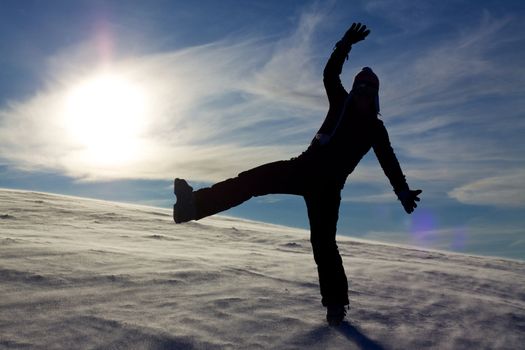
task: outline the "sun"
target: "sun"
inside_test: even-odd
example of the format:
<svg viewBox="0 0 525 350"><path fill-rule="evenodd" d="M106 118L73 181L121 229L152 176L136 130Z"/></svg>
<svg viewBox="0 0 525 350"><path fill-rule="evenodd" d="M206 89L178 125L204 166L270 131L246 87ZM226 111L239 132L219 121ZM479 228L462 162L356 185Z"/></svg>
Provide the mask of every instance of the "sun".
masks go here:
<svg viewBox="0 0 525 350"><path fill-rule="evenodd" d="M89 162L101 165L116 164L128 161L132 159L139 146L141 134L144 130L147 121L148 105L145 91L138 85L122 76L109 73L104 73L96 75L77 84L68 91L65 101L65 130L75 146L79 148L83 156L88 158Z"/></svg>

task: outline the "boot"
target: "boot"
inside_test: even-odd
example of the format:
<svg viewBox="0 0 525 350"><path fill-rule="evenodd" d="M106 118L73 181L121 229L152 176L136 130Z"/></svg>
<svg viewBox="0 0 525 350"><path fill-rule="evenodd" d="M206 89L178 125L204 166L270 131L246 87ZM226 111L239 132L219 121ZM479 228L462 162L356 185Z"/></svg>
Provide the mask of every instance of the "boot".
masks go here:
<svg viewBox="0 0 525 350"><path fill-rule="evenodd" d="M347 312L347 307L344 305L328 305L327 308L327 312L326 317L327 321L330 326L338 326L341 324L345 317Z"/></svg>
<svg viewBox="0 0 525 350"><path fill-rule="evenodd" d="M174 220L177 224L189 221L195 219L196 215L196 211L194 199L193 194L193 188L183 179L176 178L174 181L174 192L177 198L177 201L173 209L173 216Z"/></svg>

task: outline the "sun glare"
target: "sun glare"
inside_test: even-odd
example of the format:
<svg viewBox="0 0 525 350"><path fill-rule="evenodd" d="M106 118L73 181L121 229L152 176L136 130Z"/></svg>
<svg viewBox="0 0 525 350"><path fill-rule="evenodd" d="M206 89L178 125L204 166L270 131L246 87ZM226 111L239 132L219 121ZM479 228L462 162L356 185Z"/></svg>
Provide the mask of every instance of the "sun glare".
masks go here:
<svg viewBox="0 0 525 350"><path fill-rule="evenodd" d="M91 163L102 165L116 164L132 160L134 155L138 148L140 140L140 134L145 129L147 106L146 96L143 90L137 85L120 76L109 74L102 74L86 80L75 86L70 90L66 98L65 113L66 130L76 146L80 147L83 153Z"/></svg>

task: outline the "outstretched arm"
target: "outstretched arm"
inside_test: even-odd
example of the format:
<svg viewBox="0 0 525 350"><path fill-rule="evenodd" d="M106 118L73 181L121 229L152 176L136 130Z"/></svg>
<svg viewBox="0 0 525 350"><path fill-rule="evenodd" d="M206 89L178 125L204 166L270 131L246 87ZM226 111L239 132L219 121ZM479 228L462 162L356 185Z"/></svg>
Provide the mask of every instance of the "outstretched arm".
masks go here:
<svg viewBox="0 0 525 350"><path fill-rule="evenodd" d="M373 148L382 168L389 180L397 196L407 213L412 213L417 206L416 202L420 201L418 196L423 192L420 190L410 190L393 149L390 143L387 131L382 122L378 119L379 125L375 137Z"/></svg>

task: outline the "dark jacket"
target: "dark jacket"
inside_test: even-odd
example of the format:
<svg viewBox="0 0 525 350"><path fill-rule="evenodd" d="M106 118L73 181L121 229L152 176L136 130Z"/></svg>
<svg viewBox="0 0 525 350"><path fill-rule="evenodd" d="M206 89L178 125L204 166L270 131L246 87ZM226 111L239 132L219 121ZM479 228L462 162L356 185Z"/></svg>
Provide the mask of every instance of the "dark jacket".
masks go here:
<svg viewBox="0 0 525 350"><path fill-rule="evenodd" d="M323 80L329 102L329 109L322 125L305 155L314 156L326 167L326 171L334 172L345 178L351 173L366 153L373 148L381 166L389 180L396 194L409 188L389 140L388 133L383 123L377 116L358 116L353 107L352 98L342 85L340 78L344 62L352 46L340 44L336 46L327 63L323 75Z"/></svg>

